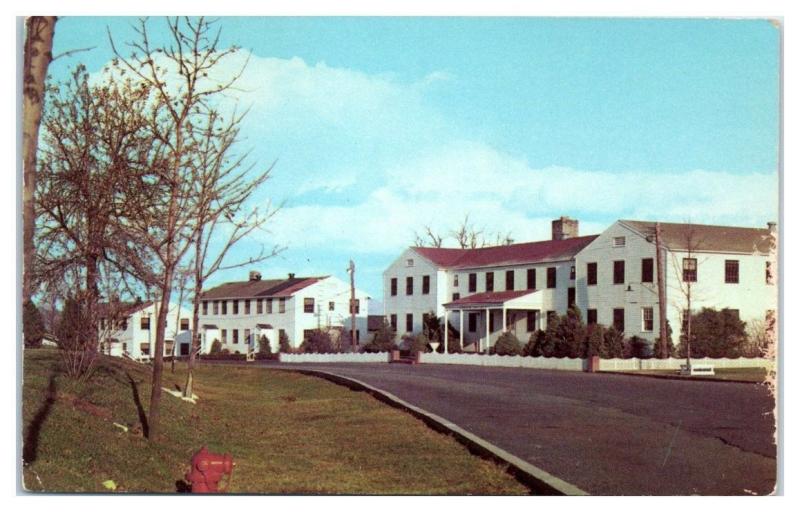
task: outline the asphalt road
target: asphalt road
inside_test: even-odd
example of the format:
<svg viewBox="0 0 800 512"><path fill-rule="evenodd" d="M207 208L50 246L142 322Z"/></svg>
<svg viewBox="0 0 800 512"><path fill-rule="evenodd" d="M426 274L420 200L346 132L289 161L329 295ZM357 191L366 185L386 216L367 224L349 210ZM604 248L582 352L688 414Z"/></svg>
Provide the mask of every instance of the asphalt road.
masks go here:
<svg viewBox="0 0 800 512"><path fill-rule="evenodd" d="M620 375L522 369L440 365L362 364L320 364L298 365L279 364L279 368L304 368L324 370L358 379L451 421L540 468L594 495L715 495L770 494L776 482L776 448L774 442L774 402L764 385L722 382L691 382Z"/></svg>

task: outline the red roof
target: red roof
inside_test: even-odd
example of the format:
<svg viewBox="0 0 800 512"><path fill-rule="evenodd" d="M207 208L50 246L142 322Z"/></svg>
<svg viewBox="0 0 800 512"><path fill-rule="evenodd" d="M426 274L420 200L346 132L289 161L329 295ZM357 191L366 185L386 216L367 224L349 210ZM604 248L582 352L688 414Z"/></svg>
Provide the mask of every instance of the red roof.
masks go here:
<svg viewBox="0 0 800 512"><path fill-rule="evenodd" d="M560 240L550 240L471 249L432 248L428 247L411 247L417 252L437 265L441 268L471 268L565 260L573 258L576 254L594 240L598 235L591 235Z"/></svg>
<svg viewBox="0 0 800 512"><path fill-rule="evenodd" d="M501 304L507 301L515 299L535 292L537 290L518 290L514 291L492 292L486 292L474 294L468 296L446 304L444 306L460 306L482 304Z"/></svg>
<svg viewBox="0 0 800 512"><path fill-rule="evenodd" d="M202 293L202 299L216 299L266 297L287 297L325 278L326 277L291 277L287 279L252 280L236 282L229 282L207 290Z"/></svg>

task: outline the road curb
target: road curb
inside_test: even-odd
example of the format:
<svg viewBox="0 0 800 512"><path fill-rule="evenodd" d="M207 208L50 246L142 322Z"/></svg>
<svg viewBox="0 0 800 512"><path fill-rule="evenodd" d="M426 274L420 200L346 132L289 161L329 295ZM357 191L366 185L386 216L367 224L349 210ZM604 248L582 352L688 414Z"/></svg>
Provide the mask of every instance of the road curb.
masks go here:
<svg viewBox="0 0 800 512"><path fill-rule="evenodd" d="M322 378L358 391L366 391L383 402L412 414L437 431L451 435L472 452L499 463L508 465L508 471L527 486L542 495L586 496L588 493L573 485L527 462L448 420L409 403L390 393L353 378L322 370L275 368L281 371L290 371Z"/></svg>
<svg viewBox="0 0 800 512"><path fill-rule="evenodd" d="M717 379L709 377L701 376L685 377L674 375L641 374L632 372L618 371L601 371L596 373L606 374L621 375L637 377L651 378L673 380L688 382L706 382L729 383L740 383L758 385L765 383L763 382L758 382L734 379Z"/></svg>

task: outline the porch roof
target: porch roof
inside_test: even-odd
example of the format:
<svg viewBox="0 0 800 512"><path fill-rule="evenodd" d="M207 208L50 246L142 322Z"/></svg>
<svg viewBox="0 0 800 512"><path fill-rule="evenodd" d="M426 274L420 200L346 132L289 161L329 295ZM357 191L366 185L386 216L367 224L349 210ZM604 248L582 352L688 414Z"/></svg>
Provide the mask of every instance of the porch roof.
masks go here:
<svg viewBox="0 0 800 512"><path fill-rule="evenodd" d="M490 292L477 293L443 305L447 310L483 309L489 307L497 308L502 307L513 309L536 309L541 308L541 294L537 294L537 290L520 290L516 291Z"/></svg>

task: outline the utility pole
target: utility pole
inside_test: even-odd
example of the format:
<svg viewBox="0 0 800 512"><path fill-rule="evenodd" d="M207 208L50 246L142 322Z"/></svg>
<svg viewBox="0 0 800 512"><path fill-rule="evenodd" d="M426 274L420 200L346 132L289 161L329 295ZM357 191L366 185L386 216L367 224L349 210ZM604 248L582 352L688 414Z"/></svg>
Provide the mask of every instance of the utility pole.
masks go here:
<svg viewBox="0 0 800 512"><path fill-rule="evenodd" d="M661 228L660 223L655 223L655 230L656 256L657 278L658 297L659 307L659 326L661 350L662 354L667 358L667 339L668 335L667 330L665 276L665 265L663 259L663 253L661 243Z"/></svg>
<svg viewBox="0 0 800 512"><path fill-rule="evenodd" d="M351 326L351 342L354 353L357 347L356 336L356 324L355 301L355 287L354 283L355 265L352 259L350 260L348 270L350 274L350 289L351 293L350 300Z"/></svg>

